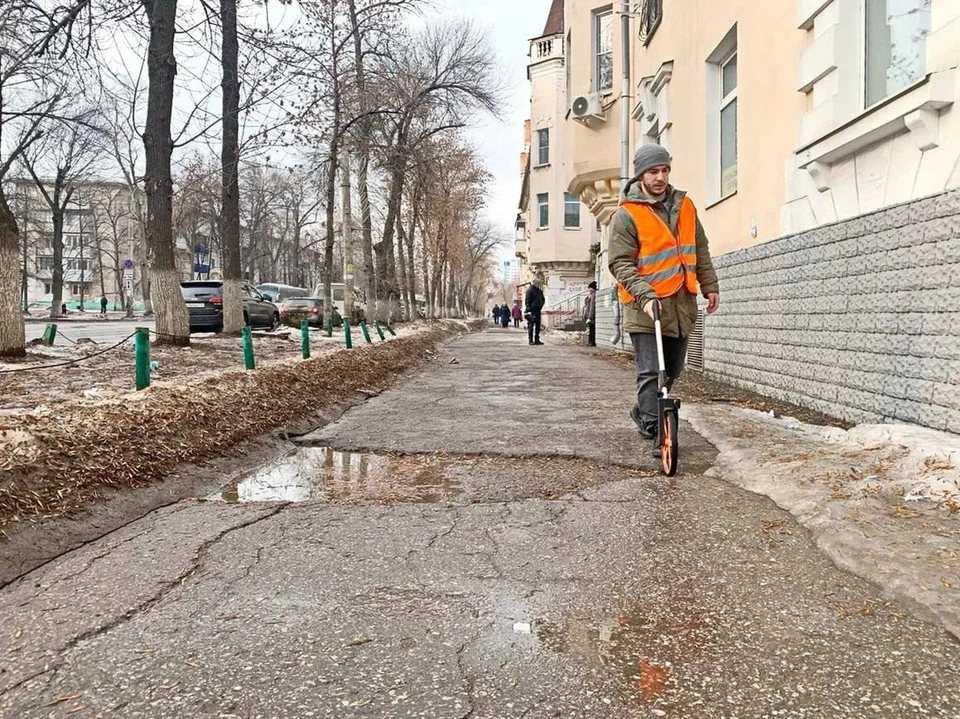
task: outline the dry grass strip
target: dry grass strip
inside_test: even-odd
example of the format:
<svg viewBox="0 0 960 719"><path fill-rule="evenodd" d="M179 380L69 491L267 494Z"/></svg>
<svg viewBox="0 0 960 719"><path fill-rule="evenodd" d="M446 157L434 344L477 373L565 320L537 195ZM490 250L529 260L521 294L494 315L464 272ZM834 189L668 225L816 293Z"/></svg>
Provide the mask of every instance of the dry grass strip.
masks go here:
<svg viewBox="0 0 960 719"><path fill-rule="evenodd" d="M233 371L191 381L154 386L135 395L92 403L84 400L67 401L40 413L0 418L0 502L0 528L14 522L61 515L78 509L100 497L104 488L143 487L171 473L178 464L227 455L236 444L305 418L322 407L348 400L359 391L386 387L394 377L421 364L438 342L462 331L447 325L381 344L325 354L309 360L271 366L253 372Z"/></svg>

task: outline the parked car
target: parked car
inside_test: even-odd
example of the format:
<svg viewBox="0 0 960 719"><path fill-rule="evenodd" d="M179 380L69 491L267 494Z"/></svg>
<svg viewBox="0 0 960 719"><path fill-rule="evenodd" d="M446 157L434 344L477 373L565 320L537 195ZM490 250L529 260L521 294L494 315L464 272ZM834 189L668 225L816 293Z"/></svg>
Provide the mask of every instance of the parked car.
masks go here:
<svg viewBox="0 0 960 719"><path fill-rule="evenodd" d="M182 294L188 309L191 332L218 332L223 330L222 293L223 281L185 281L180 283ZM242 283L244 323L252 327L275 329L280 323L280 310L277 305L269 301L254 287L247 283Z"/></svg>
<svg viewBox="0 0 960 719"><path fill-rule="evenodd" d="M308 298L293 298L286 301L281 308L281 322L285 325L299 328L302 320L306 319L311 327L321 328L325 326L324 303L322 298L312 297ZM342 319L335 306L334 308L333 318L335 326L342 326Z"/></svg>

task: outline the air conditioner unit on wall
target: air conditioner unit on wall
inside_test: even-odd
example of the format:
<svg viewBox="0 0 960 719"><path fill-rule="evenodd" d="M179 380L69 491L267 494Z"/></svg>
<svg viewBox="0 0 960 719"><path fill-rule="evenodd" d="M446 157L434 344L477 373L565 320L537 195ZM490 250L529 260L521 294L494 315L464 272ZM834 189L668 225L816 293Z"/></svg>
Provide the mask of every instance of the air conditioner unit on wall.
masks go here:
<svg viewBox="0 0 960 719"><path fill-rule="evenodd" d="M571 105L571 117L575 120L588 124L592 121L606 122L600 94L592 93L575 97Z"/></svg>

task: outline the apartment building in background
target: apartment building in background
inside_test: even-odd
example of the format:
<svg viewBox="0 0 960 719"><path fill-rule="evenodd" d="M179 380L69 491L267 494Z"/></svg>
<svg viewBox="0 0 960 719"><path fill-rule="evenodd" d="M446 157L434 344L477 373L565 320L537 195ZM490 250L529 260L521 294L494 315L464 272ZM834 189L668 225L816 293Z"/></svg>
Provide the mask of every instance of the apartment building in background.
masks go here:
<svg viewBox="0 0 960 719"><path fill-rule="evenodd" d="M673 155L672 182L690 193L708 235L721 281L722 310L704 321L691 346L690 363L744 386L855 421L897 419L960 431L958 379L948 366L960 361L960 306L950 285L960 268L960 113L954 101L960 92L960 2L953 0L633 0L627 4L629 49L620 40L624 3L595 0L565 0L562 26L564 61L561 85L566 89L564 167L566 187L605 229L619 203L622 111L627 102L630 155L639 144L658 143ZM605 235L596 261L602 287L598 304L598 342L611 344L618 316L606 266ZM624 61L630 68L629 98L620 93Z"/></svg>
<svg viewBox="0 0 960 719"><path fill-rule="evenodd" d="M599 242L600 234L596 221L582 205L579 196L569 191L567 179L568 160L571 156L566 118L569 109L564 22L564 0L553 0L541 35L531 40L529 46L528 70L531 92L528 150L524 163L524 186L518 223L517 254L526 262L527 280L538 276L543 282L548 305L570 295L582 292L594 277L594 264L591 257L591 245Z"/></svg>
<svg viewBox="0 0 960 719"><path fill-rule="evenodd" d="M111 307L122 307L124 268L126 260L134 258L134 283L137 297L141 280L140 268L143 251L143 235L136 206L138 200L124 183L97 180L74 183L70 189L70 198L65 207L63 221L63 287L62 302L76 307L82 299L88 308L99 307L100 296L107 295ZM10 178L8 195L21 235L21 284L27 306L49 306L53 297L53 215L43 193L31 178ZM46 191L52 198L53 188L47 185Z"/></svg>

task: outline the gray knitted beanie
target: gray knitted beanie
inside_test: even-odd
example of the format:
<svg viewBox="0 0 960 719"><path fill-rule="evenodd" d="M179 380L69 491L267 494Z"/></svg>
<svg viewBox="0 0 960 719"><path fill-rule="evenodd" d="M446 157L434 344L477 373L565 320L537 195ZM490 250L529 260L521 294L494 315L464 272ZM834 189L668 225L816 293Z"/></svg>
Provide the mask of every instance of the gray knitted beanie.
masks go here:
<svg viewBox="0 0 960 719"><path fill-rule="evenodd" d="M636 149L633 161L634 171L634 177L639 176L652 168L664 165L670 166L673 161L666 149L659 145L643 145Z"/></svg>

